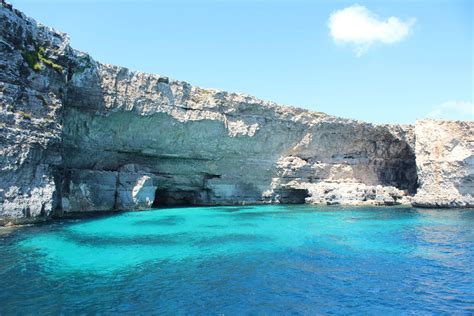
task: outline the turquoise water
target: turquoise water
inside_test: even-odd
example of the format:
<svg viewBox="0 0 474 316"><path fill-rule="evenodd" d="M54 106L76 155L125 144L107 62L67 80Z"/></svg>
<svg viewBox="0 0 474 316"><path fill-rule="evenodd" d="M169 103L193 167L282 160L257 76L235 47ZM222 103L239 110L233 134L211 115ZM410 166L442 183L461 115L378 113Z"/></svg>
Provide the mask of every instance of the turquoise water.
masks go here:
<svg viewBox="0 0 474 316"><path fill-rule="evenodd" d="M409 208L357 208L273 205L268 206L176 208L139 212L128 212L102 218L58 221L48 224L21 228L0 235L0 314L104 314L121 313L144 314L276 314L361 313L366 314L445 313L474 314L474 210L429 210Z"/></svg>

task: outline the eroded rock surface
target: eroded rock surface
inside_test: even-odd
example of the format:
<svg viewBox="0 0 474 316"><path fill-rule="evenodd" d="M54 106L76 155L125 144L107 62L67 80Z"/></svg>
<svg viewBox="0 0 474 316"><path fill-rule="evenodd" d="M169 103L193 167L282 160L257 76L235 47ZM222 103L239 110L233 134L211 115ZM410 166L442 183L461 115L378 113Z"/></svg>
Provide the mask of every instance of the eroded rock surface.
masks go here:
<svg viewBox="0 0 474 316"><path fill-rule="evenodd" d="M158 75L147 74L97 62L87 54L71 49L66 35L39 24L3 4L0 8L0 140L2 157L0 163L0 217L4 222L40 218L74 212L138 209L177 204L200 205L253 203L406 204L417 191L418 179L423 187L416 196L416 205L436 205L439 195L435 183L441 183L445 194L440 205L452 207L472 205L464 199L472 197L472 122L439 123L446 135L440 142L450 139L451 145L442 147L441 154L433 143L433 132L428 123L421 122L415 126L379 125L339 118L316 112L280 105L243 94L195 87L187 83ZM448 164L449 169L438 173L441 182L433 182L430 177L439 164L442 170ZM452 151L457 158L451 161Z"/></svg>
<svg viewBox="0 0 474 316"><path fill-rule="evenodd" d="M474 122L421 120L415 125L416 141L416 161L418 170L420 187L412 203L417 206L434 207L474 207Z"/></svg>
<svg viewBox="0 0 474 316"><path fill-rule="evenodd" d="M3 218L23 219L49 216L57 206L57 187L54 174L56 168L62 164L61 145L61 135L62 129L60 112L63 106L66 79L59 69L55 70L50 66L38 63L37 70L32 69L36 64L40 48L46 63L53 60L64 59L67 54L67 38L64 34L55 32L28 19L18 11L7 8L3 4L0 8L0 151L0 224ZM31 66L25 60L30 60Z"/></svg>

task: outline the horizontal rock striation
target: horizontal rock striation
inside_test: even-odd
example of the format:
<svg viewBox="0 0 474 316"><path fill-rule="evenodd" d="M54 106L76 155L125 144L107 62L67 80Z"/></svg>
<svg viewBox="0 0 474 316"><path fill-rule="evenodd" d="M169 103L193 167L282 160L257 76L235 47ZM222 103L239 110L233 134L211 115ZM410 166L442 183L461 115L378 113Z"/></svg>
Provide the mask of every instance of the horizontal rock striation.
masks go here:
<svg viewBox="0 0 474 316"><path fill-rule="evenodd" d="M260 203L300 203L393 205L410 203L415 194L414 205L458 207L472 206L472 122L444 122L422 121L413 126L376 125L267 102L245 94L198 88L187 83L158 75L147 74L97 62L88 55L71 48L66 35L39 24L3 3L0 9L0 140L2 156L0 163L0 223L32 221L53 216L63 216L77 212L143 209L165 205L202 205ZM436 138L438 126L443 129L443 137Z"/></svg>

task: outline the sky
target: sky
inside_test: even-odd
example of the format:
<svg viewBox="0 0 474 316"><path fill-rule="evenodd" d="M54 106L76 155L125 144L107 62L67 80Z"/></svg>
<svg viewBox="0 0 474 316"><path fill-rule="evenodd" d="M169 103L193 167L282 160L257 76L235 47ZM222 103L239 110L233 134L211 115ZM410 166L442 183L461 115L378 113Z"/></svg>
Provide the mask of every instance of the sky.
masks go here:
<svg viewBox="0 0 474 316"><path fill-rule="evenodd" d="M473 94L474 54L473 31L473 0L366 1L285 1L271 0L222 1L80 0L9 0L13 5L38 21L68 34L74 48L90 53L96 60L149 73L155 73L191 83L201 87L247 93L266 100L374 123L393 123L410 124L422 118L474 120Z"/></svg>

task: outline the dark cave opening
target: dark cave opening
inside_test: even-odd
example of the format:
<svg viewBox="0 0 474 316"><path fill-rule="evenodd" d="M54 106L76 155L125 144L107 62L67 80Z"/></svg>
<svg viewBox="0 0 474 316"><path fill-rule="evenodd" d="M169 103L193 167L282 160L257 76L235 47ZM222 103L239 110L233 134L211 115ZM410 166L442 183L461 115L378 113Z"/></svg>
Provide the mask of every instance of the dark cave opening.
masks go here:
<svg viewBox="0 0 474 316"><path fill-rule="evenodd" d="M171 190L164 188L158 188L155 192L154 200L152 206L155 208L171 206L190 206L196 204L196 191L180 190Z"/></svg>
<svg viewBox="0 0 474 316"><path fill-rule="evenodd" d="M416 194L418 186L418 179L416 163L416 158L414 152L407 144L404 149L399 152L397 156L389 158L383 165L384 166L380 170L379 176L381 181L384 185L390 185L406 191L411 195Z"/></svg>
<svg viewBox="0 0 474 316"><path fill-rule="evenodd" d="M152 207L156 208L163 207L168 205L168 190L166 189L162 189L158 188L155 192L154 199L152 206Z"/></svg>
<svg viewBox="0 0 474 316"><path fill-rule="evenodd" d="M307 189L286 188L282 188L277 191L277 193L279 196L279 202L283 204L305 204L305 201L308 196L309 198L309 194Z"/></svg>

